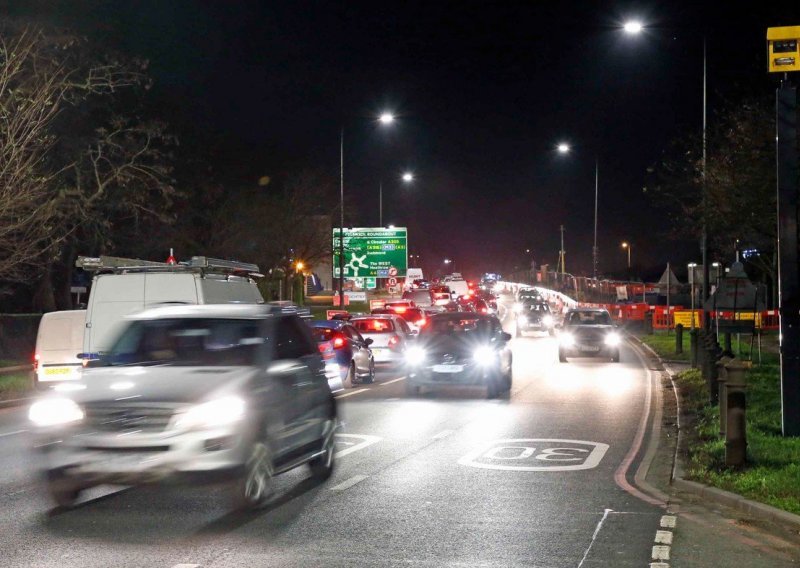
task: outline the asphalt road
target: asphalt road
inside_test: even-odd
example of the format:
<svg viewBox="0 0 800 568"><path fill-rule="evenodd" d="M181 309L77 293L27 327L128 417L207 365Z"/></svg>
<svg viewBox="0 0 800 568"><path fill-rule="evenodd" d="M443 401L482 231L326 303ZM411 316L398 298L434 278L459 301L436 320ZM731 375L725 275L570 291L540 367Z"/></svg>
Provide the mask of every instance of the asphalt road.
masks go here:
<svg viewBox="0 0 800 568"><path fill-rule="evenodd" d="M651 377L631 348L625 345L620 364L588 359L558 364L555 339L544 335L513 339L514 385L506 400L487 400L483 390L460 389L408 398L401 375L382 371L377 382L340 393L340 406L345 425L338 441L337 471L324 485L312 485L303 469L279 477L280 498L267 508L249 515L230 515L222 490L159 487L140 489L97 488L77 509L55 513L37 480L35 461L29 449L23 408L0 411L0 566L116 567L351 566L468 566L529 567L648 566L663 509L632 494L629 486L637 461L634 455L650 408ZM620 471L631 461L627 477Z"/></svg>

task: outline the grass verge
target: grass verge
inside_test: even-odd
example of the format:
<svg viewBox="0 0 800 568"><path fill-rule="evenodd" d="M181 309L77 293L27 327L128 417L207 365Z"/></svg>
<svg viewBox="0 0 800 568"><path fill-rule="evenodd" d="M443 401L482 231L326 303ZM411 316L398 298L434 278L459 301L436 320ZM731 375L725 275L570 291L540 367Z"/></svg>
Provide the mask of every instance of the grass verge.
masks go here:
<svg viewBox="0 0 800 568"><path fill-rule="evenodd" d="M708 405L708 389L698 370L686 370L675 377L681 393L683 411L688 417L686 446L687 450L686 477L800 515L800 438L784 438L781 433L779 369L777 365L765 365L748 370L747 411L748 463L742 468L725 467L725 441L719 434L719 407Z"/></svg>
<svg viewBox="0 0 800 568"><path fill-rule="evenodd" d="M12 373L0 375L0 400L7 400L22 397L28 394L32 391L32 387L29 373Z"/></svg>
<svg viewBox="0 0 800 568"><path fill-rule="evenodd" d="M676 337L674 332L668 334L664 332L656 333L651 335L645 334L637 336L639 339L653 349L661 358L666 360L689 361L690 357L690 337L687 329L683 334L683 354L676 354Z"/></svg>

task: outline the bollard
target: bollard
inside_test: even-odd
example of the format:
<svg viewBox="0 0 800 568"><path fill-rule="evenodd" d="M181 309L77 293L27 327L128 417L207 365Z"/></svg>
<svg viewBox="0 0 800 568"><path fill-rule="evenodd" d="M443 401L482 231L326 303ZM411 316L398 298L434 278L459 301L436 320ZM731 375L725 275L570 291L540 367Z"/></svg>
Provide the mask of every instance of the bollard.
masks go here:
<svg viewBox="0 0 800 568"><path fill-rule="evenodd" d="M732 335L729 331L724 334L724 352L730 356L733 356L732 345Z"/></svg>
<svg viewBox="0 0 800 568"><path fill-rule="evenodd" d="M721 436L725 436L727 424L727 395L726 384L728 376L727 375L727 365L735 360L730 357L724 356L717 362L718 374L717 380L718 386L718 400L722 402L719 406L719 413L720 417L719 426L719 432Z"/></svg>
<svg viewBox="0 0 800 568"><path fill-rule="evenodd" d="M697 329L691 329L690 332L690 358L691 368L697 368L698 364L698 333L699 333Z"/></svg>
<svg viewBox="0 0 800 568"><path fill-rule="evenodd" d="M675 327L675 336L676 340L675 349L676 354L683 354L683 334L684 328L682 324L677 324Z"/></svg>
<svg viewBox="0 0 800 568"><path fill-rule="evenodd" d="M644 332L649 335L651 335L654 333L653 326L653 313L650 311L646 311L644 319Z"/></svg>
<svg viewBox="0 0 800 568"><path fill-rule="evenodd" d="M734 361L727 365L726 398L727 410L726 423L725 462L727 466L739 467L745 464L747 443L746 436L746 385L745 374L746 368L740 361Z"/></svg>

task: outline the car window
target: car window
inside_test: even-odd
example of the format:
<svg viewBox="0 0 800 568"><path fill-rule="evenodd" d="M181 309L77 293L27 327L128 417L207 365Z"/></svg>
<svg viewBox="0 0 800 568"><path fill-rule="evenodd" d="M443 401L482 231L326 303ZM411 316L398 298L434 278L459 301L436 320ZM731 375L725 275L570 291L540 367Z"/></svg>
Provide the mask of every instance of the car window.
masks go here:
<svg viewBox="0 0 800 568"><path fill-rule="evenodd" d="M311 329L312 335L317 342L322 342L331 340L334 336L336 332L332 329L328 328L321 328L315 327Z"/></svg>
<svg viewBox="0 0 800 568"><path fill-rule="evenodd" d="M407 323L404 319L400 319L397 323L401 330L401 331L407 335L411 333L411 329Z"/></svg>
<svg viewBox="0 0 800 568"><path fill-rule="evenodd" d="M612 324L610 316L607 312L576 311L569 314L569 325L610 325Z"/></svg>
<svg viewBox="0 0 800 568"><path fill-rule="evenodd" d="M386 318L368 318L366 319L360 319L353 322L354 327L360 332L365 333L387 333L395 330L394 322L390 319Z"/></svg>
<svg viewBox="0 0 800 568"><path fill-rule="evenodd" d="M343 327L343 330L348 337L357 342L363 342L363 338L354 326L349 325Z"/></svg>
<svg viewBox="0 0 800 568"><path fill-rule="evenodd" d="M313 354L315 350L314 346L310 346L306 335L300 326L300 322L296 318L290 317L283 317L278 320L276 332L276 342L275 355L276 359L297 359L304 356Z"/></svg>

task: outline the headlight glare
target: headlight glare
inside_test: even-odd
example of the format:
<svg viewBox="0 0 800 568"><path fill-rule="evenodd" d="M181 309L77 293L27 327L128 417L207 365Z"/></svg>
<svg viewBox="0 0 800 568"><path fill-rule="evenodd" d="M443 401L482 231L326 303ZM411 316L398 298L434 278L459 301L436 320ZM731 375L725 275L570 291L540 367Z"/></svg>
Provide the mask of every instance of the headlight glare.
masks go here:
<svg viewBox="0 0 800 568"><path fill-rule="evenodd" d="M547 327L551 327L554 323L553 317L550 315L545 315L542 319L542 323Z"/></svg>
<svg viewBox="0 0 800 568"><path fill-rule="evenodd" d="M417 346L411 346L406 352L406 360L409 364L414 365L419 365L423 363L426 358L426 354L425 350L421 347Z"/></svg>
<svg viewBox="0 0 800 568"><path fill-rule="evenodd" d="M239 421L244 417L245 411L245 401L236 396L227 396L197 405L192 407L177 419L176 425L181 428L194 428L203 427L208 428L227 425Z"/></svg>
<svg viewBox="0 0 800 568"><path fill-rule="evenodd" d="M575 343L575 338L571 333L567 332L562 332L559 336L559 342L562 346L569 347L573 346Z"/></svg>
<svg viewBox="0 0 800 568"><path fill-rule="evenodd" d="M606 334L604 341L606 345L614 347L619 345L621 341L620 335L614 332Z"/></svg>
<svg viewBox="0 0 800 568"><path fill-rule="evenodd" d="M477 348L473 354L473 358L478 364L483 365L488 365L492 364L495 360L495 353L493 349L487 346L483 346Z"/></svg>
<svg viewBox="0 0 800 568"><path fill-rule="evenodd" d="M515 303L513 307L513 311L516 313L520 313L523 311L523 307L522 303L518 303Z"/></svg>
<svg viewBox="0 0 800 568"><path fill-rule="evenodd" d="M67 398L48 398L36 402L30 407L28 416L31 421L38 426L52 426L61 425L82 420L84 417L84 413L80 407L72 400Z"/></svg>
<svg viewBox="0 0 800 568"><path fill-rule="evenodd" d="M521 315L520 314L517 318L518 323L523 324L524 324L528 323L528 319L527 316Z"/></svg>

